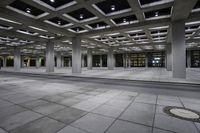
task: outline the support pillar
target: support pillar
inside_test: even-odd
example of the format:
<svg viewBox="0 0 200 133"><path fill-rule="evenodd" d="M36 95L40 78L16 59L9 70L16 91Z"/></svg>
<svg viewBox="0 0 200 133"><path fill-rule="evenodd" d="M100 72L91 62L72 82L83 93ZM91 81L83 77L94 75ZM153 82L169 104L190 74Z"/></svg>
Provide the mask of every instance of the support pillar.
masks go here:
<svg viewBox="0 0 200 133"><path fill-rule="evenodd" d="M57 55L57 60L56 58L57 64L57 68L61 68L62 66L62 62L61 64L62 61L61 60L62 56L61 58L61 52L58 52Z"/></svg>
<svg viewBox="0 0 200 133"><path fill-rule="evenodd" d="M14 47L14 69L15 71L19 71L21 67L21 61L20 48L18 47Z"/></svg>
<svg viewBox="0 0 200 133"><path fill-rule="evenodd" d="M109 70L113 70L114 68L114 58L113 49L114 48L110 47L108 53L107 63L108 67Z"/></svg>
<svg viewBox="0 0 200 133"><path fill-rule="evenodd" d="M167 44L166 51L166 60L167 58L166 63L166 67L167 71L172 71L172 48L171 44Z"/></svg>
<svg viewBox="0 0 200 133"><path fill-rule="evenodd" d="M189 49L187 52L187 67L190 68L191 66L191 51Z"/></svg>
<svg viewBox="0 0 200 133"><path fill-rule="evenodd" d="M172 69L173 77L176 78L186 78L186 56L185 39L185 22L183 21L174 21L176 22L172 22L171 28L172 34L172 65Z"/></svg>
<svg viewBox="0 0 200 133"><path fill-rule="evenodd" d="M54 72L55 61L54 58L54 43L49 41L46 46L46 72Z"/></svg>
<svg viewBox="0 0 200 133"><path fill-rule="evenodd" d="M36 68L39 68L41 66L40 61L40 57L38 55L36 58Z"/></svg>
<svg viewBox="0 0 200 133"><path fill-rule="evenodd" d="M62 56L61 59L61 67L64 67L64 56Z"/></svg>
<svg viewBox="0 0 200 133"><path fill-rule="evenodd" d="M81 38L79 37L73 37L72 40L72 73L81 73Z"/></svg>
<svg viewBox="0 0 200 133"><path fill-rule="evenodd" d="M126 68L127 67L127 63L126 54L123 54L123 67Z"/></svg>
<svg viewBox="0 0 200 133"><path fill-rule="evenodd" d="M100 55L100 67L104 66L103 65L102 55Z"/></svg>
<svg viewBox="0 0 200 133"><path fill-rule="evenodd" d="M92 51L93 50L89 49L87 51L87 66L90 71L92 68Z"/></svg>
<svg viewBox="0 0 200 133"><path fill-rule="evenodd" d="M128 65L129 63L128 67L131 68L131 55L129 53L128 58Z"/></svg>
<svg viewBox="0 0 200 133"><path fill-rule="evenodd" d="M148 68L148 53L146 53L145 63L145 67Z"/></svg>
<svg viewBox="0 0 200 133"><path fill-rule="evenodd" d="M85 58L84 60L85 55L82 54L82 58L81 61L82 67L85 67Z"/></svg>
<svg viewBox="0 0 200 133"><path fill-rule="evenodd" d="M3 57L3 68L6 68L7 64L7 56L5 54Z"/></svg>

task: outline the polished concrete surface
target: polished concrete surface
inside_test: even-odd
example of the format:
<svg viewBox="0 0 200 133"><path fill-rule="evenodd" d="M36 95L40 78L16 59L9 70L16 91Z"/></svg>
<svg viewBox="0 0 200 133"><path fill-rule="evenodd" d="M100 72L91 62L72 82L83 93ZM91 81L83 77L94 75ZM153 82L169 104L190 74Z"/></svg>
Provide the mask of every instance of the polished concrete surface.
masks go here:
<svg viewBox="0 0 200 133"><path fill-rule="evenodd" d="M160 88L160 91L148 88L140 88L133 86L126 86L108 85L77 81L70 81L59 79L53 79L43 78L42 76L34 77L0 74L0 133L82 133L200 133L200 124L174 118L165 114L162 109L166 106L173 106L186 107L200 112L200 91L193 92L189 91L171 90Z"/></svg>
<svg viewBox="0 0 200 133"><path fill-rule="evenodd" d="M94 68L91 70L86 69L88 68L82 68L82 73L80 74L72 74L71 69L72 68L55 68L55 72L50 74L63 75L67 75L71 76L71 75L75 76L84 77L91 77L101 78L118 79L134 80L155 81L171 82L190 83L195 83L200 84L200 68L187 68L187 77L186 79L176 78L172 78L172 71L168 71L164 68L116 68L113 70L109 70L105 67L106 68ZM23 68L18 72L32 73L47 74L46 71L45 67L42 67L38 69L34 67L26 67L28 68ZM7 68L9 67L5 68L2 68L2 71L14 71L14 69L12 68Z"/></svg>

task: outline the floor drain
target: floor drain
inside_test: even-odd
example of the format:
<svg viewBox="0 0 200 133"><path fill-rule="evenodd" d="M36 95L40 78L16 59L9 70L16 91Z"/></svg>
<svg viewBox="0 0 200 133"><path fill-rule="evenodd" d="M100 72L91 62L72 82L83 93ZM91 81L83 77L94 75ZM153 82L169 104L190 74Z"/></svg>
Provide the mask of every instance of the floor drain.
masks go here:
<svg viewBox="0 0 200 133"><path fill-rule="evenodd" d="M163 111L167 114L173 117L175 117L181 119L190 121L195 122L199 122L200 124L200 113L196 111L186 108L180 107L168 106L164 108Z"/></svg>

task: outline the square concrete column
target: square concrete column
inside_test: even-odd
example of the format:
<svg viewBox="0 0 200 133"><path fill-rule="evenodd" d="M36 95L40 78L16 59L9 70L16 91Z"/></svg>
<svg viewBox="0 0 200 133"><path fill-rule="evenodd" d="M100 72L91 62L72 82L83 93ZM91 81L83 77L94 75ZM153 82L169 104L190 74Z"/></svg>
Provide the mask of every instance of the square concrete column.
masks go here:
<svg viewBox="0 0 200 133"><path fill-rule="evenodd" d="M55 61L54 58L54 43L49 41L46 45L46 72L54 72Z"/></svg>
<svg viewBox="0 0 200 133"><path fill-rule="evenodd" d="M104 66L103 65L102 55L100 55L100 67Z"/></svg>
<svg viewBox="0 0 200 133"><path fill-rule="evenodd" d="M57 56L56 62L57 60L57 68L61 68L62 67L62 63L61 59L62 57L61 56L61 52L58 52L56 58Z"/></svg>
<svg viewBox="0 0 200 133"><path fill-rule="evenodd" d="M172 22L171 26L172 36L172 68L173 77L176 78L186 78L186 55L185 38L185 22L183 21L174 21L176 22Z"/></svg>
<svg viewBox="0 0 200 133"><path fill-rule="evenodd" d="M92 63L93 65L92 60L92 51L93 50L89 49L87 51L87 66L90 71L92 68Z"/></svg>
<svg viewBox="0 0 200 133"><path fill-rule="evenodd" d="M108 55L107 62L108 68L109 70L113 70L114 68L114 58L113 49L111 46L108 51Z"/></svg>
<svg viewBox="0 0 200 133"><path fill-rule="evenodd" d="M40 61L40 57L38 55L36 58L36 68L39 68L41 65Z"/></svg>
<svg viewBox="0 0 200 133"><path fill-rule="evenodd" d="M18 47L14 47L14 69L15 71L19 71L21 67L21 61L20 48Z"/></svg>
<svg viewBox="0 0 200 133"><path fill-rule="evenodd" d="M85 55L82 54L81 58L82 56L81 61L82 67L85 67L85 58L84 60Z"/></svg>
<svg viewBox="0 0 200 133"><path fill-rule="evenodd" d="M72 40L72 73L81 73L81 38L79 37L73 37Z"/></svg>
<svg viewBox="0 0 200 133"><path fill-rule="evenodd" d="M129 54L128 57L128 67L131 68L131 54Z"/></svg>
<svg viewBox="0 0 200 133"><path fill-rule="evenodd" d="M3 68L5 68L7 63L7 56L5 54L3 57Z"/></svg>
<svg viewBox="0 0 200 133"><path fill-rule="evenodd" d="M147 52L146 54L145 57L146 55L145 60L145 67L148 68L148 61L149 57L147 56L149 56Z"/></svg>
<svg viewBox="0 0 200 133"><path fill-rule="evenodd" d="M123 67L126 68L127 67L127 63L126 54L123 54Z"/></svg>
<svg viewBox="0 0 200 133"><path fill-rule="evenodd" d="M25 67L24 66L24 56L21 55L21 68Z"/></svg>
<svg viewBox="0 0 200 133"><path fill-rule="evenodd" d="M191 66L191 51L189 49L187 52L187 67L190 68Z"/></svg>
<svg viewBox="0 0 200 133"><path fill-rule="evenodd" d="M172 48L171 44L167 44L166 49L166 67L167 71L172 71Z"/></svg>
<svg viewBox="0 0 200 133"><path fill-rule="evenodd" d="M61 56L61 67L64 67L64 56Z"/></svg>

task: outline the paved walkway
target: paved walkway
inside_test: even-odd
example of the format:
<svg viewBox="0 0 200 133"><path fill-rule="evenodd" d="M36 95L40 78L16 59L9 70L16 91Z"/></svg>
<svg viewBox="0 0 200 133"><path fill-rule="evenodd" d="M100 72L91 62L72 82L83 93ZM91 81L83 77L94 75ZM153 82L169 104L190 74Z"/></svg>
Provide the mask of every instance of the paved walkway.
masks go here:
<svg viewBox="0 0 200 133"><path fill-rule="evenodd" d="M200 82L200 68L191 68L187 69L187 77L186 79L172 78L172 72L170 71L168 71L164 68L126 68L128 69L120 68L115 68L115 70L109 70L106 68L93 68L93 70L89 70L86 68L82 68L82 72L83 73L74 75L74 76L87 77L107 78L116 79L138 80L153 81L175 82L188 83L195 83L199 84ZM45 68L38 68L40 69L32 68L23 68L19 71L21 72L32 73L47 74ZM55 72L50 74L63 75L73 75L71 71L71 68L61 68L59 69L55 68ZM13 68L2 68L3 71L14 71Z"/></svg>
<svg viewBox="0 0 200 133"><path fill-rule="evenodd" d="M200 123L191 122L171 117L162 112L165 106L171 106L186 107L200 112L200 99L196 99L179 96L165 95L158 95L146 93L140 93L133 91L126 91L122 88L118 90L99 86L94 84L92 85L79 82L62 83L57 80L42 80L36 79L15 77L0 75L0 133L77 133L200 133Z"/></svg>

